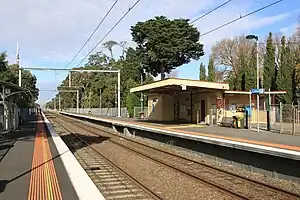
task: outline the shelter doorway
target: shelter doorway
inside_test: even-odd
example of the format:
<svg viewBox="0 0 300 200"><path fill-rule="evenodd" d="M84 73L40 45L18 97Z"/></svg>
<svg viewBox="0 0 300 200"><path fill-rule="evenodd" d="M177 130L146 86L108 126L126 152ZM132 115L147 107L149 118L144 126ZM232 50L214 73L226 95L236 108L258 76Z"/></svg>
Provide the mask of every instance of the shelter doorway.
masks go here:
<svg viewBox="0 0 300 200"><path fill-rule="evenodd" d="M200 120L201 122L205 121L206 113L206 107L205 100L201 100L201 113Z"/></svg>

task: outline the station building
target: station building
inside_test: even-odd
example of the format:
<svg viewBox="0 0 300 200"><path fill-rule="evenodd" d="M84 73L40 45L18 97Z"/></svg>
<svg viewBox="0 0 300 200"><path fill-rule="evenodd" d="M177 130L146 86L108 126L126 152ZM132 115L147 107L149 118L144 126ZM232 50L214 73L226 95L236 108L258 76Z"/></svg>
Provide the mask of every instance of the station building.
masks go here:
<svg viewBox="0 0 300 200"><path fill-rule="evenodd" d="M237 107L241 107L250 106L251 112L251 121L254 122L256 121L257 112L259 112L259 122L267 122L265 111L264 110L258 111L253 100L256 100L256 95L251 95L251 91L229 91L229 84L225 83L212 82L172 78L163 80L154 82L149 84L136 87L129 91L133 93L137 92L141 92L147 95L148 99L148 114L147 116L149 120L158 121L179 121L193 123L199 123L212 124L220 122L226 117L231 117L245 114L242 112L237 112ZM275 110L271 112L271 121L275 121ZM260 97L263 106L266 103L264 94Z"/></svg>

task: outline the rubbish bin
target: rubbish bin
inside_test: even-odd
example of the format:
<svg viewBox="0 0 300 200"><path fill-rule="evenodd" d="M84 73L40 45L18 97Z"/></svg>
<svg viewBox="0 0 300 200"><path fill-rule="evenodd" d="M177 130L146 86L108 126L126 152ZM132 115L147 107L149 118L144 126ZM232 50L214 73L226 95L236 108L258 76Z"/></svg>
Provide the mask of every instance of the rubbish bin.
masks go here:
<svg viewBox="0 0 300 200"><path fill-rule="evenodd" d="M233 128L238 128L238 118L235 116L233 116Z"/></svg>
<svg viewBox="0 0 300 200"><path fill-rule="evenodd" d="M238 128L244 129L244 116L242 116L238 118L239 125Z"/></svg>
<svg viewBox="0 0 300 200"><path fill-rule="evenodd" d="M140 112L139 115L140 113L140 119L144 119L145 115L144 117L144 112Z"/></svg>

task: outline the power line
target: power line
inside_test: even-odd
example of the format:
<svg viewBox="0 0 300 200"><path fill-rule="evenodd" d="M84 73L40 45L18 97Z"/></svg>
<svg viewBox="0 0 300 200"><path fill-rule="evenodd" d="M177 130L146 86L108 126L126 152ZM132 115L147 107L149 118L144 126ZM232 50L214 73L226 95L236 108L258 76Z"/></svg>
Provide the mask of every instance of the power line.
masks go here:
<svg viewBox="0 0 300 200"><path fill-rule="evenodd" d="M190 24L194 23L204 17L208 15L218 9L224 6L233 0L229 0L224 3L213 9L202 15L189 23L192 23Z"/></svg>
<svg viewBox="0 0 300 200"><path fill-rule="evenodd" d="M92 49L80 62L77 66L78 68L86 58L95 50L98 46L111 32L125 17L140 1L141 0L137 0L128 10L115 24L102 38Z"/></svg>
<svg viewBox="0 0 300 200"><path fill-rule="evenodd" d="M249 16L265 9L274 5L283 1L284 0L279 0L277 1L276 1L263 7L249 13L245 15L239 17L222 25L215 28L209 31L202 34L200 34L200 37L204 36L210 33L222 28L239 20Z"/></svg>
<svg viewBox="0 0 300 200"><path fill-rule="evenodd" d="M75 59L86 45L90 40L95 33L98 29L100 26L104 21L107 17L111 11L115 6L116 4L119 0L115 0L111 7L110 8L100 22L96 27L89 37L83 45L72 59L65 67L65 68L69 66Z"/></svg>

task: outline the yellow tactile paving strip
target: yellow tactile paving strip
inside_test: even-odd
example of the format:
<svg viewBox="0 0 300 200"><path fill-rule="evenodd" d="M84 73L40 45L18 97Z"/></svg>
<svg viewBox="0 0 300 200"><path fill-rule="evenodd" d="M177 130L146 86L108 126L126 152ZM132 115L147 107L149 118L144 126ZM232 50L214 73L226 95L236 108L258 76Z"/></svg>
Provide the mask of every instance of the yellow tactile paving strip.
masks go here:
<svg viewBox="0 0 300 200"><path fill-rule="evenodd" d="M44 123L40 122L42 123L38 123L37 128L35 140L34 151L33 156L31 176L28 196L28 200L62 200L62 197L54 165L53 160L47 138L47 133L46 135ZM42 120L42 116L38 116L38 120Z"/></svg>

